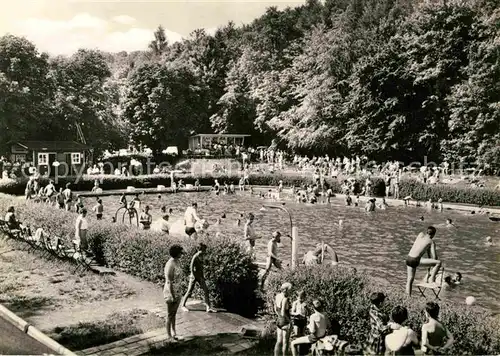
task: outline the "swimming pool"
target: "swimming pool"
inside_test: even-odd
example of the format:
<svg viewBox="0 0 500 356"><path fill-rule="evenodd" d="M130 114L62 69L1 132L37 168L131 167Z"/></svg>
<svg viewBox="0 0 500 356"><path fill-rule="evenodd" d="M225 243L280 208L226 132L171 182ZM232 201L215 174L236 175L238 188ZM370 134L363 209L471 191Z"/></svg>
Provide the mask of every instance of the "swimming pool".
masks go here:
<svg viewBox="0 0 500 356"><path fill-rule="evenodd" d="M500 302L497 297L500 286L500 254L498 242L500 223L490 221L487 216L473 215L456 211L428 212L424 208L408 207L390 207L386 210L378 210L373 213L365 213L362 207L346 207L340 199L332 199L331 205L305 205L287 201L286 206L292 215L300 236L299 258L322 241L330 245L337 252L340 263L366 270L377 278L382 278L404 290L406 275L405 259L417 234L431 224L437 228L436 241L438 257L443 261L446 272L460 271L463 275L463 284L456 289L446 293L444 297L463 304L467 295L475 296L478 304L496 312L500 312ZM161 217L160 206L175 209L170 224L179 224L185 208L195 200L199 203L199 215L213 222L225 213L226 217L220 226L211 226L211 230L243 236L244 219L238 228L235 223L240 213L253 212L256 217L254 225L256 233L264 238L256 241L257 260L264 261L268 239L274 229L289 234L289 219L285 213L274 209L260 210L263 204L273 203L245 193L218 197L211 193L179 193L175 194L163 194L160 201L156 195L144 195L141 200L152 207L153 221ZM105 218L110 220L119 205L119 196L102 198L105 209ZM291 245L289 238L283 238L278 254L284 262L290 261ZM485 246L485 236L492 236L495 242L495 246ZM447 228L444 224L447 218L452 218L457 228ZM84 198L84 205L91 208L96 198ZM418 269L416 281L423 277L424 269ZM339 220L344 220L342 229L337 228ZM414 285L414 295L419 294ZM424 221L418 220L423 215Z"/></svg>

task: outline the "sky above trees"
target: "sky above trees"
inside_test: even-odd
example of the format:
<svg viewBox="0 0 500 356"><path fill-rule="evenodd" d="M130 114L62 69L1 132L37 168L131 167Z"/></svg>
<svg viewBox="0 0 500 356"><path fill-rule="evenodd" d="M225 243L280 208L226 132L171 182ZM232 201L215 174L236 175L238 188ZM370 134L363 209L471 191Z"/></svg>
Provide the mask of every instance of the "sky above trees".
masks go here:
<svg viewBox="0 0 500 356"><path fill-rule="evenodd" d="M52 54L72 54L80 48L96 48L110 52L141 50L147 46L156 27L160 24L164 26L167 37L171 43L189 35L194 29L203 28L209 33L214 33L217 28L233 20L236 24L247 23L262 15L267 7L276 6L281 9L286 7L301 5L305 1L248 1L236 0L214 1L103 1L68 0L18 0L9 3L8 10L0 12L0 36L9 33L20 36L26 36L30 41L34 42L41 51L47 51Z"/></svg>

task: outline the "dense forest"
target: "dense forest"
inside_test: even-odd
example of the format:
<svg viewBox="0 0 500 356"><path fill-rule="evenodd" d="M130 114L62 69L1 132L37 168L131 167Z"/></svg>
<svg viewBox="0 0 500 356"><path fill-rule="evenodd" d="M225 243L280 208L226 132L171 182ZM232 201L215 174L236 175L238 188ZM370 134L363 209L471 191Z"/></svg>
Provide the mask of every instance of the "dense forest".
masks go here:
<svg viewBox="0 0 500 356"><path fill-rule="evenodd" d="M403 161L428 159L485 164L500 167L500 7L497 0L458 1L378 0L309 0L302 6L279 11L271 6L264 15L245 26L237 27L232 23L220 27L213 36L199 29L181 42L168 43L161 25L153 35L151 45L143 51L110 54L84 48L70 57L52 57L40 53L28 40L9 35L0 38L0 144L15 139L76 139L76 122L80 123L86 139L97 151L124 146L131 141L157 151L171 145L186 146L189 134L210 132L251 133L255 144L268 144L274 138L280 147L304 154L364 155L376 160L398 159Z"/></svg>

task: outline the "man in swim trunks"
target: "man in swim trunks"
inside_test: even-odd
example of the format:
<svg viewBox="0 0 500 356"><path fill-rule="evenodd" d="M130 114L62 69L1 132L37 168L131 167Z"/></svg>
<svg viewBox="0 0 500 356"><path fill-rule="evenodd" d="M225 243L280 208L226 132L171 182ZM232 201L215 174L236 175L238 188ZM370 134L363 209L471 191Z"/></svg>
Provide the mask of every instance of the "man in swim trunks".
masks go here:
<svg viewBox="0 0 500 356"><path fill-rule="evenodd" d="M185 230L186 234L194 240L198 239L197 238L197 233L195 227L196 222L200 221L200 219L197 214L197 203L193 203L192 206L187 208L185 212L184 218Z"/></svg>
<svg viewBox="0 0 500 356"><path fill-rule="evenodd" d="M273 265L277 268L281 270L281 261L278 259L277 254L278 245L281 241L281 234L279 231L275 231L272 236L268 244L266 267L263 275L262 276L261 287L263 288L266 279Z"/></svg>
<svg viewBox="0 0 500 356"><path fill-rule="evenodd" d="M420 233L416 239L409 253L406 261L407 269L407 277L406 292L410 297L414 278L415 278L416 270L419 265L427 267L433 266L430 277L430 283L435 282L437 272L438 272L441 266L441 261L437 259L436 248L433 239L436 233L436 228L432 226L428 226L426 234ZM427 252L429 258L421 258Z"/></svg>

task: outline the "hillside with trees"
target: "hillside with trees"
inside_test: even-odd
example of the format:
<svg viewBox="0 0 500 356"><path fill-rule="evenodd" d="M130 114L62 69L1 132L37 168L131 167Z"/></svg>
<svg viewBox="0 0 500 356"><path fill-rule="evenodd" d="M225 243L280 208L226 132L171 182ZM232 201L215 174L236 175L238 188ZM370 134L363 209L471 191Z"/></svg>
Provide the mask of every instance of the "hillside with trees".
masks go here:
<svg viewBox="0 0 500 356"><path fill-rule="evenodd" d="M237 27L232 22L220 27L212 36L198 29L181 42L169 43L161 26L153 33L150 46L142 51L112 54L83 49L68 58L52 58L39 52L28 40L5 35L0 41L0 143L17 138L66 138L74 136L76 122L80 123L88 141L100 151L123 146L130 140L158 151L170 145L186 146L190 134L215 132L252 134L254 144L269 144L274 137L279 146L304 154L364 155L376 160L398 159L403 161L447 159L451 162L465 162L500 167L500 13L498 0L463 1L367 0L308 0L305 5L280 11L270 7L264 15L245 26Z"/></svg>

